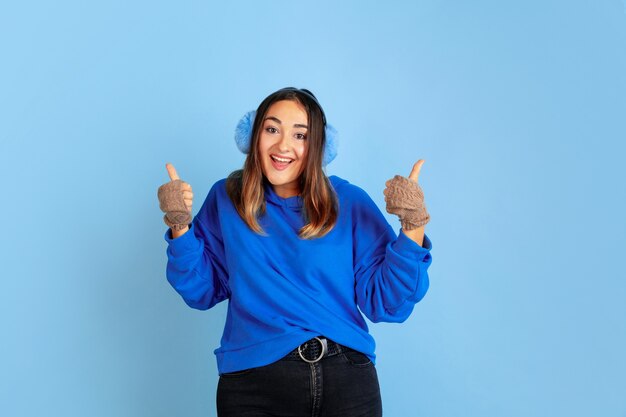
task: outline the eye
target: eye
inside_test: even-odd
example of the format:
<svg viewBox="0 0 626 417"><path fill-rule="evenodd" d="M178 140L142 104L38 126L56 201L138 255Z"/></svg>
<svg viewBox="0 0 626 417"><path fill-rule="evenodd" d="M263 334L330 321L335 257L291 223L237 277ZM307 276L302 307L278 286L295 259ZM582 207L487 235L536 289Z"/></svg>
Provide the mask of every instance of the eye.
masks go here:
<svg viewBox="0 0 626 417"><path fill-rule="evenodd" d="M277 131L277 129L271 126L270 126L265 129L265 130L270 133L276 133Z"/></svg>
<svg viewBox="0 0 626 417"><path fill-rule="evenodd" d="M305 140L306 138L306 134L301 133L297 133L296 136L297 139Z"/></svg>

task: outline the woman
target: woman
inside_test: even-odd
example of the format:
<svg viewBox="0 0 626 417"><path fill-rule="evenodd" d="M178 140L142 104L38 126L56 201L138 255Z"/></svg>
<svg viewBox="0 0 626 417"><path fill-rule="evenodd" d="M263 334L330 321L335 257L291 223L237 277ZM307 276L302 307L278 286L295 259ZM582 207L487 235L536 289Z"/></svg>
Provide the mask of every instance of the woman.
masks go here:
<svg viewBox="0 0 626 417"><path fill-rule="evenodd" d="M168 281L190 307L205 310L226 299L230 300L220 348L215 350L220 377L217 390L218 416L382 416L382 406L375 362L375 344L362 314L374 322L404 322L427 291L431 244L423 229L429 218L417 180L423 160L417 161L408 179L398 175L386 182L385 197L388 212L399 215L402 227L398 237L366 191L337 176L326 177L322 168L335 157L335 131L327 122L322 108L311 91L289 87L270 94L255 111L244 116L237 129L237 144L248 155L243 168L214 183L197 215L191 220L192 188L180 179L172 165L166 164L171 181L161 186L158 193L165 222L171 228L165 233L168 261L166 271Z"/></svg>

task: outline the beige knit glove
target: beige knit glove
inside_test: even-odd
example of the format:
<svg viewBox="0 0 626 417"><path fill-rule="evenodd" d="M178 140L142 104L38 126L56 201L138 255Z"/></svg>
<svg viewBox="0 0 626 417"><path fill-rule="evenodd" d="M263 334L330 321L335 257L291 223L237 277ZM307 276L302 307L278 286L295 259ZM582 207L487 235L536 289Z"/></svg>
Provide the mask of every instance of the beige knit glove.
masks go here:
<svg viewBox="0 0 626 417"><path fill-rule="evenodd" d="M424 195L422 190L417 181L418 174L422 164L418 162L408 178L398 175L387 181L384 192L387 212L398 215L403 230L411 230L422 226L428 223L430 218L424 203Z"/></svg>
<svg viewBox="0 0 626 417"><path fill-rule="evenodd" d="M190 224L192 219L191 210L193 195L190 185L179 178L174 168L171 164L166 164L170 177L171 181L160 186L158 190L158 196L160 209L165 212L164 219L165 224L174 230L182 230Z"/></svg>

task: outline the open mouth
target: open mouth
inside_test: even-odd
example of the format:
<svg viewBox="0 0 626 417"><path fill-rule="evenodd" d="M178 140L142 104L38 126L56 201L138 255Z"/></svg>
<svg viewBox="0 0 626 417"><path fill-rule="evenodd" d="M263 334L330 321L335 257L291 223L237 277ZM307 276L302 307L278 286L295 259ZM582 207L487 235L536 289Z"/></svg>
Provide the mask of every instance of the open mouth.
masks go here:
<svg viewBox="0 0 626 417"><path fill-rule="evenodd" d="M270 155L272 165L275 170L280 171L286 170L288 168L289 164L293 162L293 159L286 158L282 158L272 155Z"/></svg>
<svg viewBox="0 0 626 417"><path fill-rule="evenodd" d="M270 155L271 159L278 164L282 165L286 165L292 162L293 162L293 160L288 158L279 158L272 155Z"/></svg>

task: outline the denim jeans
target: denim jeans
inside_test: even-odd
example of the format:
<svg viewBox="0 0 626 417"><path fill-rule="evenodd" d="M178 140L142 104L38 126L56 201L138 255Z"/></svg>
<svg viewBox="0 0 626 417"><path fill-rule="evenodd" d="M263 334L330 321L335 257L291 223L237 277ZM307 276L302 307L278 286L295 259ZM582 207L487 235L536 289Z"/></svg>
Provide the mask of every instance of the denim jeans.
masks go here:
<svg viewBox="0 0 626 417"><path fill-rule="evenodd" d="M253 417L270 416L293 417L382 417L382 404L376 368L365 354L340 345L340 352L329 356L325 356L317 362L309 363L300 358L288 355L277 361L267 365L234 372L220 374L216 397L218 417ZM313 357L304 357L310 359L318 357L316 352Z"/></svg>

